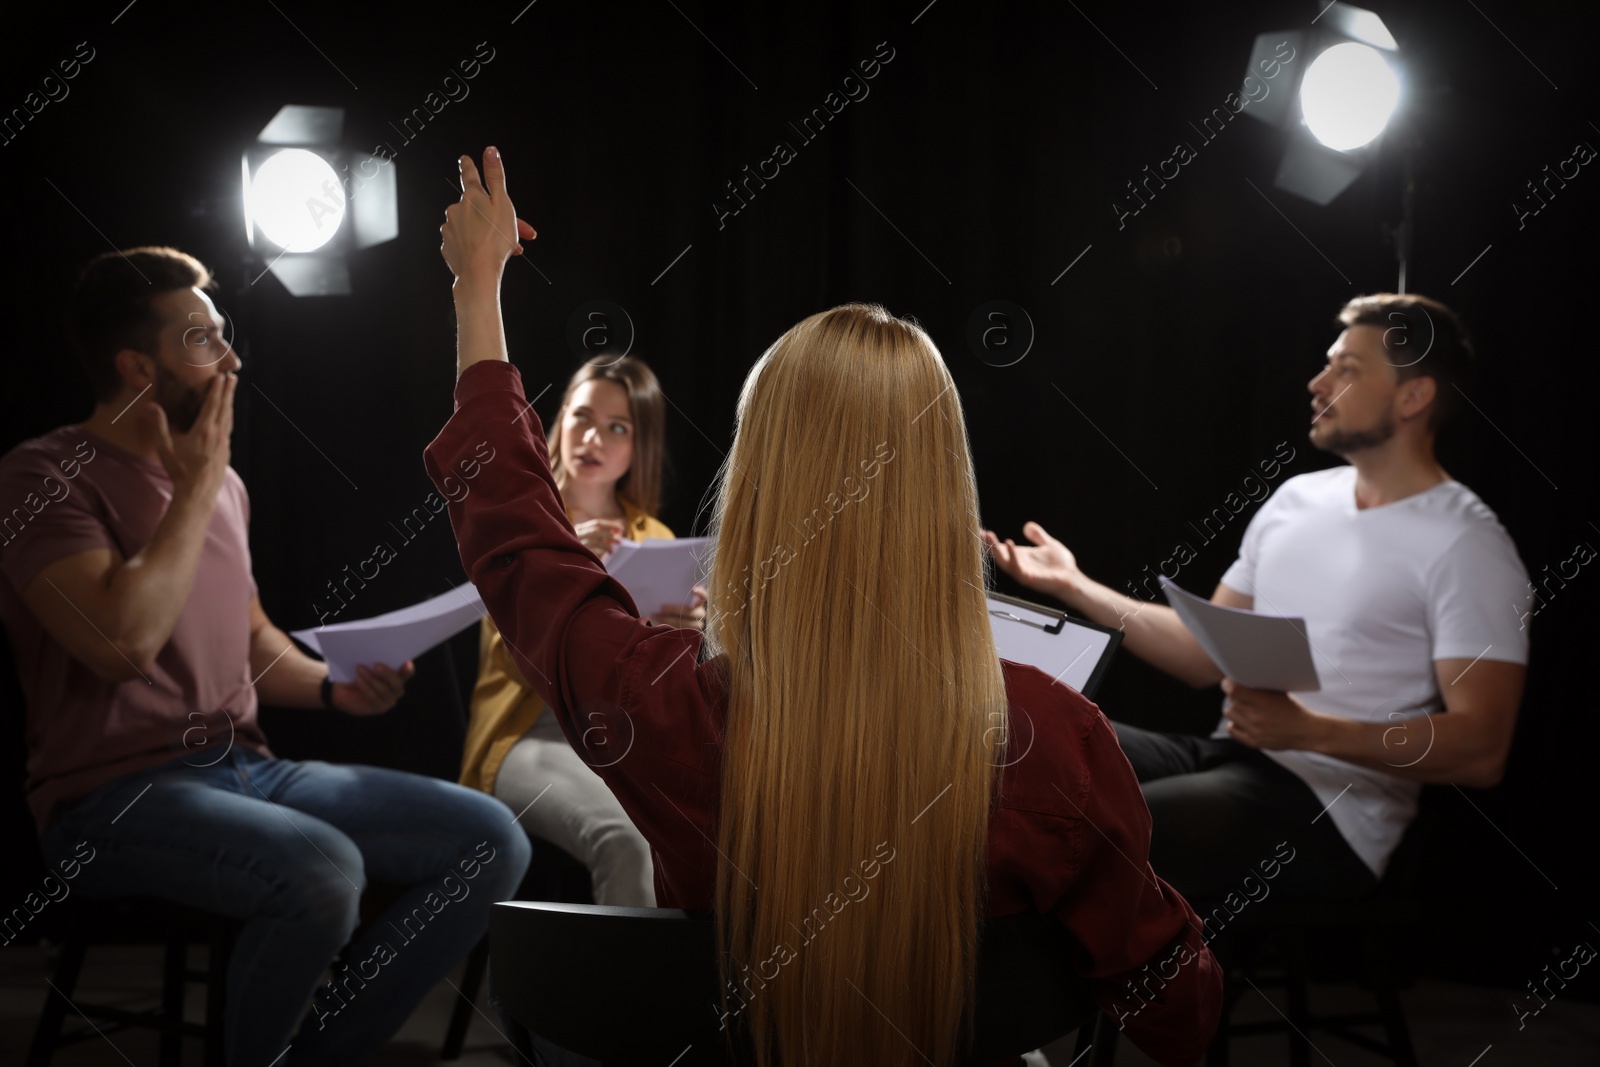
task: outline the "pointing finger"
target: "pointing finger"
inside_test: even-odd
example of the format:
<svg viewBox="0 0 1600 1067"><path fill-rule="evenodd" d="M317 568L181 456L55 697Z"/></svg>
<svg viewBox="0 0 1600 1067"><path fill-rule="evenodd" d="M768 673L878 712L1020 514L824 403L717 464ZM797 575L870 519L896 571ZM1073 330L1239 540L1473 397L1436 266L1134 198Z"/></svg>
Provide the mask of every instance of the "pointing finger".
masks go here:
<svg viewBox="0 0 1600 1067"><path fill-rule="evenodd" d="M222 403L221 436L230 439L234 421L234 401L238 382L237 373L230 372L226 376L225 393Z"/></svg>
<svg viewBox="0 0 1600 1067"><path fill-rule="evenodd" d="M224 384L219 376L207 382L199 413L195 420L195 424L210 423L216 422L220 415L221 397Z"/></svg>
<svg viewBox="0 0 1600 1067"><path fill-rule="evenodd" d="M462 155L459 159L463 196L464 200L475 192L481 193L485 191L476 166L470 156Z"/></svg>
<svg viewBox="0 0 1600 1067"><path fill-rule="evenodd" d="M191 427L191 432L209 428L209 430L220 438L225 435L224 425L229 406L228 384L225 375L219 375L207 383L207 393L199 415Z"/></svg>
<svg viewBox="0 0 1600 1067"><path fill-rule="evenodd" d="M484 151L484 170L485 184L493 200L498 201L507 196L505 173L503 161L496 147L490 146Z"/></svg>

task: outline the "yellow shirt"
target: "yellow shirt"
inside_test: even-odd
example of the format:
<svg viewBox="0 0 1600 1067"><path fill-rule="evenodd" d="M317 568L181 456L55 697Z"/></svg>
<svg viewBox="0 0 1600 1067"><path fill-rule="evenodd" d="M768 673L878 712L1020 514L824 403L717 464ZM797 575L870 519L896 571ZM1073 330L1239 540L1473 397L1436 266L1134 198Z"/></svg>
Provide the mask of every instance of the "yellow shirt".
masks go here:
<svg viewBox="0 0 1600 1067"><path fill-rule="evenodd" d="M487 615L481 623L479 670L472 697L460 779L460 783L492 794L498 770L513 745L537 722L547 706L520 673L499 630ZM624 536L631 540L673 539L675 535L667 526L623 501L626 518Z"/></svg>

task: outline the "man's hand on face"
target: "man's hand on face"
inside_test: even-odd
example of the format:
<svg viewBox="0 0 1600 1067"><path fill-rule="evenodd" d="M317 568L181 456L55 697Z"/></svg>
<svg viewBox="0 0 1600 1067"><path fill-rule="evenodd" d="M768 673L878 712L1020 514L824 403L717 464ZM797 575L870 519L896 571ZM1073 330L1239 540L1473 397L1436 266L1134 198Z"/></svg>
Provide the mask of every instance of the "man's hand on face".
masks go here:
<svg viewBox="0 0 1600 1067"><path fill-rule="evenodd" d="M169 426L165 411L153 400L147 403L141 412L147 428L155 435L158 454L174 485L175 493L185 491L214 494L219 489L231 457L230 441L233 424L233 407L238 375L229 373L212 378L198 416L188 432L173 433Z"/></svg>

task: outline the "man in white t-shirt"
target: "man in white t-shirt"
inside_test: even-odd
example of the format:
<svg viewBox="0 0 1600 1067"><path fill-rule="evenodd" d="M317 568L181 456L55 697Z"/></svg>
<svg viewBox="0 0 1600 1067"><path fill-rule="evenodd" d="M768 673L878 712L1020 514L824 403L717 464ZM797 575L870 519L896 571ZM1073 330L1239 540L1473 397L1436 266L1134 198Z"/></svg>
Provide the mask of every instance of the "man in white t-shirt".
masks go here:
<svg viewBox="0 0 1600 1067"><path fill-rule="evenodd" d="M1437 301L1414 295L1379 294L1352 299L1338 315L1344 329L1328 351L1326 365L1311 381L1310 443L1349 464L1291 478L1266 500L1247 527L1239 555L1210 598L1218 605L1303 618L1321 688L1294 694L1247 689L1226 678L1170 608L1125 596L1084 576L1071 552L1035 522L1023 527L1032 547L983 535L1000 566L1024 584L1062 599L1076 612L1124 631L1126 647L1153 665L1197 687L1220 683L1226 695L1221 723L1210 738L1157 733L1117 723L1118 736L1142 784L1153 818L1152 865L1191 900L1220 901L1283 843L1291 850L1274 889L1298 896L1355 895L1373 888L1412 817L1422 782L1492 787L1503 775L1524 683L1530 583L1513 543L1488 506L1440 467L1433 448L1438 427L1458 405L1472 365L1471 344L1455 314Z"/></svg>

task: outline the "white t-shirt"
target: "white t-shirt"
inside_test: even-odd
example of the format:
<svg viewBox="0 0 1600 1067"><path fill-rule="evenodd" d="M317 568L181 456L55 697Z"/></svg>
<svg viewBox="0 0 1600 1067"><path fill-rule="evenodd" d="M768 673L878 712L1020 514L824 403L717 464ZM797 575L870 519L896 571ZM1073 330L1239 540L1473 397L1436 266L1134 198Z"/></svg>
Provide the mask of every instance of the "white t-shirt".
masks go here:
<svg viewBox="0 0 1600 1067"><path fill-rule="evenodd" d="M1532 587L1512 541L1491 510L1469 488L1452 480L1384 506L1356 508L1354 467L1347 465L1288 479L1261 507L1245 531L1238 558L1220 580L1228 587L1253 598L1254 611L1304 618L1321 689L1294 695L1313 711L1396 725L1384 744L1396 768L1419 761L1431 743L1429 722L1401 725L1410 717L1445 709L1432 661L1457 658L1527 663L1528 637L1524 622ZM1327 814L1353 849L1380 878L1416 807L1421 783L1320 754L1301 751L1267 751L1267 755L1299 775L1328 807ZM1212 737L1227 737L1225 718Z"/></svg>

